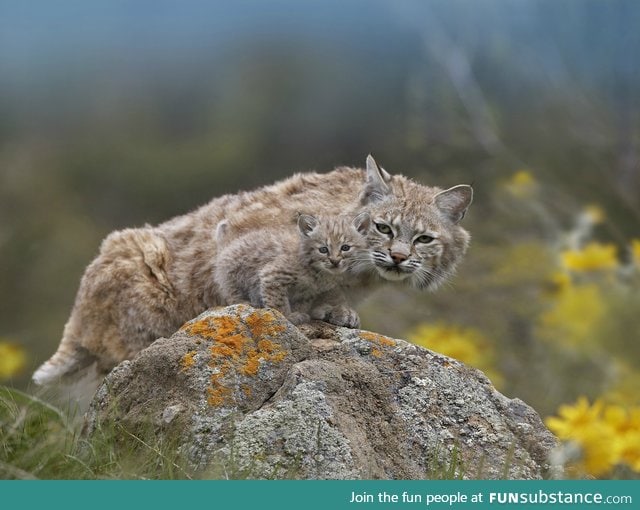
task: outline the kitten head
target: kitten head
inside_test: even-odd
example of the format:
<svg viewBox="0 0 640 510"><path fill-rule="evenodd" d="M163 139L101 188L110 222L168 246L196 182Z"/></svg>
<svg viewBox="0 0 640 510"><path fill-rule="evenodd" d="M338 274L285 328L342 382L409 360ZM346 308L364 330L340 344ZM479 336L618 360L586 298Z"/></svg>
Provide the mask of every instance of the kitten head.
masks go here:
<svg viewBox="0 0 640 510"><path fill-rule="evenodd" d="M367 159L367 180L360 200L370 215L372 223L368 235L370 261L378 274L384 279L392 281L403 281L417 288L434 289L451 275L467 250L470 236L459 224L472 201L473 193L471 186L461 185L445 190L418 185L407 179L396 180L378 166L370 155Z"/></svg>
<svg viewBox="0 0 640 510"><path fill-rule="evenodd" d="M319 218L305 214L301 214L298 219L298 226L301 236L301 251L306 263L317 270L336 275L354 271L357 266L367 256L368 246L366 238L371 223L369 214L365 212L354 217L342 216Z"/></svg>

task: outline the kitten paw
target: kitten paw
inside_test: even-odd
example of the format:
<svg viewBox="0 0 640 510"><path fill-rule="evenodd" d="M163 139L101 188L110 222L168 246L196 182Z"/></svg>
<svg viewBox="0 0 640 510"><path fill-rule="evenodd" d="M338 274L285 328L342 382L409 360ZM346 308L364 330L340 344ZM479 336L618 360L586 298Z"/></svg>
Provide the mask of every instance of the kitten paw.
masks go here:
<svg viewBox="0 0 640 510"><path fill-rule="evenodd" d="M321 320L339 326L357 329L360 327L360 320L356 311L345 306L336 306L334 307L322 307L322 317L316 317ZM314 313L314 319L317 314Z"/></svg>
<svg viewBox="0 0 640 510"><path fill-rule="evenodd" d="M298 325L310 322L310 317L308 314L301 312L295 312L295 311L290 313L287 317L287 318L292 324L297 325Z"/></svg>

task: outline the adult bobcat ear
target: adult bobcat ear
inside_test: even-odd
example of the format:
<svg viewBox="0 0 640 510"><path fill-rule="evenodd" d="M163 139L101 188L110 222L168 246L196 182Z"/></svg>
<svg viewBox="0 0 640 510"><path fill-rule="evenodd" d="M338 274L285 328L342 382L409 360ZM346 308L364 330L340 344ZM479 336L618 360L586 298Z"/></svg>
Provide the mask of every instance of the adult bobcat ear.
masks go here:
<svg viewBox="0 0 640 510"><path fill-rule="evenodd" d="M467 185L458 185L441 192L435 196L434 201L437 208L453 223L457 223L461 221L465 215L468 208L472 202L473 198L473 190L471 186Z"/></svg>
<svg viewBox="0 0 640 510"><path fill-rule="evenodd" d="M305 214L301 214L298 218L297 224L300 231L303 235L308 236L318 225L317 219L313 216Z"/></svg>
<svg viewBox="0 0 640 510"><path fill-rule="evenodd" d="M366 162L366 182L360 200L363 205L372 202L382 201L386 196L391 194L391 190L387 183L391 180L391 176L384 170L379 167L372 156L368 155Z"/></svg>
<svg viewBox="0 0 640 510"><path fill-rule="evenodd" d="M355 217L353 221L353 225L360 234L365 235L368 233L371 222L371 218L368 212L362 212Z"/></svg>

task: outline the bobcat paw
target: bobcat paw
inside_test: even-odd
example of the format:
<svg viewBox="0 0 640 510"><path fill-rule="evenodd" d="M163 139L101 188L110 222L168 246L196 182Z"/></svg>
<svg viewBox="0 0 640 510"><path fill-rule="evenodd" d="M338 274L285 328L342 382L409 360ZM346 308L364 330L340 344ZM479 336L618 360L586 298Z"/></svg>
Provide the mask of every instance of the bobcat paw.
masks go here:
<svg viewBox="0 0 640 510"><path fill-rule="evenodd" d="M345 306L337 306L323 309L323 315L320 319L335 325L356 329L360 327L360 320L356 311Z"/></svg>
<svg viewBox="0 0 640 510"><path fill-rule="evenodd" d="M295 311L290 313L287 317L288 320L295 325L299 325L301 324L310 322L310 317L308 314L301 312L295 312Z"/></svg>

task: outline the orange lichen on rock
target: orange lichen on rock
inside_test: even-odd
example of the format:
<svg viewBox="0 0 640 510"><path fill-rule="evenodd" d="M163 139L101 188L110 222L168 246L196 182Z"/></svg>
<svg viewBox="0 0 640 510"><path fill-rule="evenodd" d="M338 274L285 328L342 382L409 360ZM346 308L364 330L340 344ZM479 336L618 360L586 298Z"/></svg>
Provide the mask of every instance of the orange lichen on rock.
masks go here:
<svg viewBox="0 0 640 510"><path fill-rule="evenodd" d="M247 359L241 370L245 375L256 375L258 371L261 359L267 362L278 362L283 360L286 356L286 352L282 350L278 344L265 339L262 339L257 342L257 349L252 348L247 351Z"/></svg>
<svg viewBox="0 0 640 510"><path fill-rule="evenodd" d="M377 343L383 346L394 346L396 345L395 341L385 336L370 332L366 331L363 331L358 335L362 338L368 341Z"/></svg>
<svg viewBox="0 0 640 510"><path fill-rule="evenodd" d="M210 377L210 385L207 389L207 401L211 406L234 405L235 388L244 392L245 396L249 396L251 392L250 386L244 385L238 386L237 376L254 376L258 373L261 363L266 362L275 363L281 361L287 356L287 351L271 339L286 330L284 320L268 310L256 310L241 319L237 316L208 317L185 324L180 330L213 342L208 348L211 358L207 365L215 371ZM184 356L181 362L184 370L193 364L195 351Z"/></svg>
<svg viewBox="0 0 640 510"><path fill-rule="evenodd" d="M216 386L207 388L207 395L208 393L207 401L209 405L218 407L220 406L229 400L231 396L231 389L228 388L221 385Z"/></svg>
<svg viewBox="0 0 640 510"><path fill-rule="evenodd" d="M223 337L227 337L233 335L238 331L240 324L238 320L232 317L226 316L220 317L209 317L193 322L187 323L180 329L191 335L197 335L205 338L214 340Z"/></svg>
<svg viewBox="0 0 640 510"><path fill-rule="evenodd" d="M240 334L234 334L227 337L216 338L216 343L210 349L213 358L224 357L238 358L244 350L245 345L249 340L248 338Z"/></svg>
<svg viewBox="0 0 640 510"><path fill-rule="evenodd" d="M263 310L257 310L246 317L245 321L255 339L259 339L265 336L275 336L282 332L286 329L284 325L272 312Z"/></svg>
<svg viewBox="0 0 640 510"><path fill-rule="evenodd" d="M378 349L377 348L373 348L371 351L371 355L375 356L376 357L380 357L382 356L382 352Z"/></svg>
<svg viewBox="0 0 640 510"><path fill-rule="evenodd" d="M196 352L197 351L190 351L183 356L180 361L181 371L185 371L194 365L195 361L194 359Z"/></svg>

